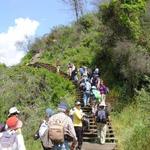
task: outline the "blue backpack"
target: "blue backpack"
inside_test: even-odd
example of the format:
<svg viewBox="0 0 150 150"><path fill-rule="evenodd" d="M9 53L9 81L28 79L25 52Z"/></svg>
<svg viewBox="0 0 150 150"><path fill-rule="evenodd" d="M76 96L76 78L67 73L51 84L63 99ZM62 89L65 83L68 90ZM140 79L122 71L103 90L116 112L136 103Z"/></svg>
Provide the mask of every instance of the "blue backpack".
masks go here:
<svg viewBox="0 0 150 150"><path fill-rule="evenodd" d="M106 124L107 122L106 111L104 110L100 110L97 112L96 121L98 123L102 123Z"/></svg>

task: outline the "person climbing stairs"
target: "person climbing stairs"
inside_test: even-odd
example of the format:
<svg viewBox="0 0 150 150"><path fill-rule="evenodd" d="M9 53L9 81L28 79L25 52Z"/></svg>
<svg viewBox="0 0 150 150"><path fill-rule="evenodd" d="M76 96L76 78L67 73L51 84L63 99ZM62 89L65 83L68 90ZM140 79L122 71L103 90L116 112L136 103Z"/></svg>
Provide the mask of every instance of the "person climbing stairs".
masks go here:
<svg viewBox="0 0 150 150"><path fill-rule="evenodd" d="M113 150L117 150L116 146L117 140L115 137L115 134L113 129L112 124L110 120L107 123L108 129L106 135L106 143L103 145L98 144L97 141L97 128L94 117L92 113L92 107L90 106L82 106L82 109L84 113L88 116L89 120L89 125L88 130L84 131L83 136L83 146L82 150ZM46 64L37 62L33 64L29 64L29 66L37 67L41 68L39 67L45 68L52 72L56 73L57 72L57 68L49 64ZM78 99L82 102L83 102L82 97L83 99L83 93L80 89L78 85L79 84L75 84L77 95L77 99ZM69 79L69 76L65 73L60 70L59 74L63 77L67 79ZM107 102L108 104L106 105L109 105L109 102Z"/></svg>

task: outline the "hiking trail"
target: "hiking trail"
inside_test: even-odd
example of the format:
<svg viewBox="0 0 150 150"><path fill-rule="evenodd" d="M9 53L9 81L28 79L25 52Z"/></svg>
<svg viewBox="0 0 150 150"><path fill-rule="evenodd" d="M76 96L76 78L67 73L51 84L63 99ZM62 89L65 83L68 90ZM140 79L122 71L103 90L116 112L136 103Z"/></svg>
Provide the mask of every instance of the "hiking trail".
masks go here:
<svg viewBox="0 0 150 150"><path fill-rule="evenodd" d="M94 118L92 115L92 110L90 106L85 106L87 107L82 107L83 112L87 114L89 116L89 120L90 124L89 125L89 129L88 131L84 131L83 138L83 143L82 150L117 150L117 139L115 138L115 134L113 129L111 121L110 121L107 123L108 127L106 137L106 143L102 145L103 144L100 144L96 143L97 135L97 128L95 123ZM28 65L31 66L41 68L45 68L51 72L56 73L61 75L63 77L69 80L70 77L69 77L67 73L65 73L60 70L60 71L61 72L57 73L57 68L53 66L50 64L41 63L36 61L32 62ZM78 85L73 82L74 83L76 87L76 91L77 97L81 102L82 100L83 94L81 90L80 90ZM109 107L111 107L111 102L110 104L108 100L107 102L106 102Z"/></svg>

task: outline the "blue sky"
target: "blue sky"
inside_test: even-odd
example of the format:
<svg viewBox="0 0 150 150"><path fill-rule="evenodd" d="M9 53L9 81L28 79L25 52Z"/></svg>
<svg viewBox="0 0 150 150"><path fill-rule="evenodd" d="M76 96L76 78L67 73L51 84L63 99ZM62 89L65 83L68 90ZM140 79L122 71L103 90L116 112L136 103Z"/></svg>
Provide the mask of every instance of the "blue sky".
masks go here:
<svg viewBox="0 0 150 150"><path fill-rule="evenodd" d="M64 5L62 1L60 0L1 0L0 9L1 10L0 17L1 23L0 28L0 32L5 32L7 31L9 26L13 26L14 24L14 20L17 18L28 18L32 20L35 20L39 22L39 25L37 29L36 34L37 36L42 35L50 31L50 29L54 26L62 24L65 25L70 23L74 20L74 16L72 12L68 6Z"/></svg>
<svg viewBox="0 0 150 150"><path fill-rule="evenodd" d="M0 32L6 32L9 26L13 26L14 24L14 20L17 18L28 18L32 20L35 20L39 22L39 26L36 33L37 35L41 35L47 32L49 32L52 27L61 24L67 24L71 21L73 20L72 15L70 15L70 11L66 10L69 9L60 1L62 0L1 0L0 10L1 10L0 16L1 24L0 28Z"/></svg>
<svg viewBox="0 0 150 150"><path fill-rule="evenodd" d="M63 0L1 0L0 3L0 21L1 19L0 26L0 63L4 63L8 66L12 66L18 64L25 55L26 53L25 46L29 38L34 37L39 37L45 34L50 32L50 31L54 26L63 25L67 25L71 23L75 18L69 6L65 5L62 1ZM87 5L88 7L86 8L91 9L91 5ZM88 0L86 1L90 1L92 0Z"/></svg>

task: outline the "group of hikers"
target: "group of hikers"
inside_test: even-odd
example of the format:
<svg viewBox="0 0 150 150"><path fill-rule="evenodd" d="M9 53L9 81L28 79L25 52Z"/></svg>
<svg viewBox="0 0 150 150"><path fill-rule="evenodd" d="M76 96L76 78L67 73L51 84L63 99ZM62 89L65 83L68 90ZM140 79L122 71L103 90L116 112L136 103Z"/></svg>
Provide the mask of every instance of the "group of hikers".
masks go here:
<svg viewBox="0 0 150 150"><path fill-rule="evenodd" d="M108 107L106 104L106 96L109 92L109 88L104 84L103 80L100 76L100 71L98 67L95 67L93 71L89 68L85 66L80 66L79 69L72 63L69 63L68 66L68 70L67 72L70 77L71 80L78 84L80 89L83 94L82 103L83 101L83 106L90 106L92 109L92 113L95 119L95 120L97 127L97 138L98 136L97 142L101 144L105 144L106 135L107 129L107 121L110 120L109 112L108 111Z"/></svg>
<svg viewBox="0 0 150 150"><path fill-rule="evenodd" d="M78 70L73 64L69 63L67 72L71 79L78 84L80 89L83 93L83 100L76 100L72 109L69 109L68 105L64 102L60 102L58 106L57 111L52 110L50 107L45 110L45 117L34 136L34 140L40 139L43 149L44 150L80 150L82 149L84 129L88 130L89 120L88 121L89 114L84 113L81 106L87 106L91 107L93 117L95 122L97 126L97 142L101 144L105 144L106 133L107 129L107 122L109 119L109 114L105 103L106 95L109 91L109 90L104 84L100 76L99 68L95 68L93 71L89 71L87 67L80 67ZM6 121L6 125L0 128L0 150L25 150L24 140L21 131L22 126L22 122L19 118L20 111L18 111L16 107L12 107L9 111L8 118ZM9 141L7 137L11 137ZM80 73L78 76L78 72Z"/></svg>
<svg viewBox="0 0 150 150"><path fill-rule="evenodd" d="M109 88L105 85L103 81L100 77L100 73L99 68L95 68L93 71L89 68L85 66L80 66L79 70L74 64L69 63L67 72L70 77L70 79L79 84L80 90L82 90L83 94L83 102L84 106L90 105L91 102L98 103L102 102L105 103L106 95L109 91ZM78 75L78 71L79 73L81 75Z"/></svg>

